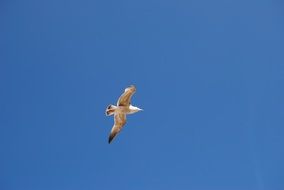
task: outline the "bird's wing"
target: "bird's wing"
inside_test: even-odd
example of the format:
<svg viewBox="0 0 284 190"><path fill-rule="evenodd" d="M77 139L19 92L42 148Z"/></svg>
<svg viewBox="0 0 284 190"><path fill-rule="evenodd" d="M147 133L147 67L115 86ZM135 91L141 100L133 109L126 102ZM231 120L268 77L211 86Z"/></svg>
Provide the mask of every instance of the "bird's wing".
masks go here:
<svg viewBox="0 0 284 190"><path fill-rule="evenodd" d="M136 89L134 85L129 86L131 87L126 88L124 92L120 97L117 103L117 106L129 106L130 104L131 98L134 93L135 93Z"/></svg>
<svg viewBox="0 0 284 190"><path fill-rule="evenodd" d="M120 114L115 114L114 117L114 125L109 136L109 144L113 139L120 131L122 129L126 122L126 114L124 114L118 113Z"/></svg>

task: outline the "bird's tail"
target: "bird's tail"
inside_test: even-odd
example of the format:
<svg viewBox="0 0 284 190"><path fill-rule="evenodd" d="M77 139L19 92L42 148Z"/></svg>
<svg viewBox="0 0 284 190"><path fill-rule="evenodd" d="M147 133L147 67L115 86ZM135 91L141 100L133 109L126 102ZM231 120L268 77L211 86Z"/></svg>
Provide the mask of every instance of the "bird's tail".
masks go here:
<svg viewBox="0 0 284 190"><path fill-rule="evenodd" d="M112 113L113 115L117 107L113 105L109 105L106 109L105 114L108 116L112 115Z"/></svg>

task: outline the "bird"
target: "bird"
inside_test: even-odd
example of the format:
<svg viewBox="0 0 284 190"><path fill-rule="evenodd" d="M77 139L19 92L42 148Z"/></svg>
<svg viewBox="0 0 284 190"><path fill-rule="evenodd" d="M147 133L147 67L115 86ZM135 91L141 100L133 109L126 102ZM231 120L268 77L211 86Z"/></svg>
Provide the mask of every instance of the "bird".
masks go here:
<svg viewBox="0 0 284 190"><path fill-rule="evenodd" d="M132 105L131 104L131 98L136 91L136 87L133 85L131 85L125 89L124 92L119 98L116 106L111 104L108 106L107 107L105 112L106 116L109 116L114 115L114 124L112 128L109 136L108 143L110 144L114 138L121 130L126 123L126 115L135 113L144 110Z"/></svg>

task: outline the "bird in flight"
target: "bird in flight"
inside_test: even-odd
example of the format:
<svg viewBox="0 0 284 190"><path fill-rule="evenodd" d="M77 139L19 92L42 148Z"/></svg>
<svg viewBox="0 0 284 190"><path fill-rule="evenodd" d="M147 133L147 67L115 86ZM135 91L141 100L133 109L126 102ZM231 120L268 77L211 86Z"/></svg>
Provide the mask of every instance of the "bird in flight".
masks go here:
<svg viewBox="0 0 284 190"><path fill-rule="evenodd" d="M117 102L117 106L111 105L108 106L105 113L107 116L114 115L114 124L110 133L108 142L111 143L111 142L114 138L121 130L126 123L126 115L128 114L132 114L143 110L139 108L132 105L131 104L131 99L132 95L136 92L136 89L134 85L130 85L132 86L127 87L124 92L120 97Z"/></svg>

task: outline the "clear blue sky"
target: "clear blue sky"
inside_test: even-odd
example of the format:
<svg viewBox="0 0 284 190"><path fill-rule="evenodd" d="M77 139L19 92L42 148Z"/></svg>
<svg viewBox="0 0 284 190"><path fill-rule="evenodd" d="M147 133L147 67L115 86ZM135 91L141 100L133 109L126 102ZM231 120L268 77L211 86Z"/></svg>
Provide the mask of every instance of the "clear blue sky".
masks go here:
<svg viewBox="0 0 284 190"><path fill-rule="evenodd" d="M219 0L215 1L205 0L142 0L110 0L106 1L90 0L71 1L55 0L44 1L34 0L0 1L0 98L0 190L160 190L284 190L284 8L284 2L279 0L247 0L233 1ZM124 88L132 84L136 85L138 91L133 98L133 104L145 110L128 117L128 124L110 146L107 141L114 119L104 115L106 106L117 101Z"/></svg>

